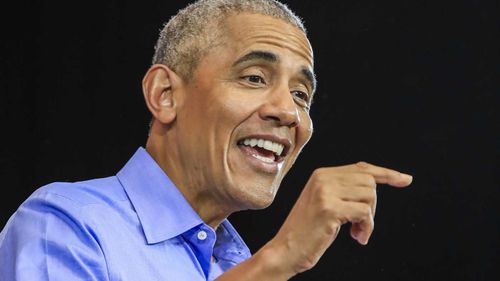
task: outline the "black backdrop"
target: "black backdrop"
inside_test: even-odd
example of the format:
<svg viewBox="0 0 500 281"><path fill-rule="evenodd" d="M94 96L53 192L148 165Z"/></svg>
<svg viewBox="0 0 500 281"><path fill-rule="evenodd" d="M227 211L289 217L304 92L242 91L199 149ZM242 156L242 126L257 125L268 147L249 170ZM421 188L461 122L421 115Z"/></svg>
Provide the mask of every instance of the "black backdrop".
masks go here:
<svg viewBox="0 0 500 281"><path fill-rule="evenodd" d="M274 204L265 210L240 212L232 215L231 219L254 252L275 234L313 169L322 166L341 165L361 160L398 169L415 175L411 188L399 190L380 185L375 231L368 247L357 245L343 228L337 240L314 269L298 276L294 280L361 280L368 277L377 280L493 280L499 276L499 193L498 106L500 63L500 8L498 2L474 1L298 1L286 1L305 21L314 50L319 86L311 114L316 125L313 138L284 182ZM136 149L145 143L149 115L142 98L140 82L149 65L158 32L164 22L188 1L102 1L99 5L81 1L18 2L12 6L3 5L0 63L0 115L2 124L0 222L1 228L18 205L37 187L53 181L73 181L115 174Z"/></svg>

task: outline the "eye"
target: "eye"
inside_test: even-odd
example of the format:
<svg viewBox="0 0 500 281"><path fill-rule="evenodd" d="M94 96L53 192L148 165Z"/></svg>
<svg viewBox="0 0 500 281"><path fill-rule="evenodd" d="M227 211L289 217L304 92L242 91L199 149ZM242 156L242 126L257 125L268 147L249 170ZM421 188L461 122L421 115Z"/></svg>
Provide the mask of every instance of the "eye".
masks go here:
<svg viewBox="0 0 500 281"><path fill-rule="evenodd" d="M257 84L266 84L264 80L261 76L255 75L250 75L241 77L249 82Z"/></svg>
<svg viewBox="0 0 500 281"><path fill-rule="evenodd" d="M308 111L309 111L310 107L310 96L305 92L296 90L291 92L291 95L292 93L294 99L297 100L297 103Z"/></svg>
<svg viewBox="0 0 500 281"><path fill-rule="evenodd" d="M306 93L302 91L298 91L298 90L296 91L292 91L292 95L297 98L305 102L305 103L309 103L309 95Z"/></svg>

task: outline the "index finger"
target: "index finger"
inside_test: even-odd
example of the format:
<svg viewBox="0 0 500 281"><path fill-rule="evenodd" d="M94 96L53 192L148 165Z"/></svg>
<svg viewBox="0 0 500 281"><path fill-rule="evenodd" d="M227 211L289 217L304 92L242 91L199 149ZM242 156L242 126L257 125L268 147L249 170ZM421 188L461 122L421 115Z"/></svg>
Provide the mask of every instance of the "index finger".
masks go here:
<svg viewBox="0 0 500 281"><path fill-rule="evenodd" d="M410 175L402 173L398 171L382 167L367 163L368 162L361 161L354 165L360 172L367 173L373 176L377 183L386 184L396 187L405 187L411 184L413 177Z"/></svg>

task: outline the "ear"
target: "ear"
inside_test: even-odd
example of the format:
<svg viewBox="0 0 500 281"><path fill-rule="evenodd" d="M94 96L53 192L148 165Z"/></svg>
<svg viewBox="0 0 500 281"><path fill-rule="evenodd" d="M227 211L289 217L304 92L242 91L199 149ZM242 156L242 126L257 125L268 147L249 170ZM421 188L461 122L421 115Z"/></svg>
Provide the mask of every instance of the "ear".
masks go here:
<svg viewBox="0 0 500 281"><path fill-rule="evenodd" d="M144 76L142 83L143 92L146 104L155 119L164 124L170 124L176 119L176 92L182 83L182 79L178 75L165 65L157 64L153 64Z"/></svg>

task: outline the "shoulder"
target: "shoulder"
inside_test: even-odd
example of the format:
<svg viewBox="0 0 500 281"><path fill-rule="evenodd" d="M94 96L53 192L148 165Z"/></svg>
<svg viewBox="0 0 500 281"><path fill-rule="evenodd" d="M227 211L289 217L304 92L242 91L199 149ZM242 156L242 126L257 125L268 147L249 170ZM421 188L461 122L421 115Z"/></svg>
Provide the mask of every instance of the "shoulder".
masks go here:
<svg viewBox="0 0 500 281"><path fill-rule="evenodd" d="M101 204L106 205L128 200L124 190L117 177L113 176L111 177L94 179L76 182L54 182L41 187L34 191L32 195L23 203L26 204L33 200L56 201L67 201L79 207L85 207L91 205Z"/></svg>
<svg viewBox="0 0 500 281"><path fill-rule="evenodd" d="M40 227L39 231L48 232L52 231L50 226L56 224L62 224L76 226L84 228L94 224L93 221L98 218L100 213L114 211L125 208L129 209L128 199L118 179L114 176L105 178L88 180L79 182L54 182L41 187L35 190L18 208L11 217L2 232L5 232L14 227L27 228Z"/></svg>
<svg viewBox="0 0 500 281"><path fill-rule="evenodd" d="M110 213L129 208L128 199L117 177L109 177L78 182L53 182L37 189L21 204L8 221L0 236L0 245L5 235L11 234L18 237L35 238L30 236L42 236L47 237L51 235L55 238L63 234L67 234L71 232L94 232L95 222L105 213Z"/></svg>
<svg viewBox="0 0 500 281"><path fill-rule="evenodd" d="M101 238L95 235L100 230L96 225L97 215L104 209L109 210L108 206L119 205L125 196L120 184L114 177L73 183L57 182L40 187L25 200L11 217L0 234L0 256L7 257L6 262L0 265L0 271L7 276L22 276L24 280L42 279L57 276L68 280L80 276L94 275L100 278L85 278L89 280L107 280L106 265L101 244ZM92 265L90 269L87 265Z"/></svg>

